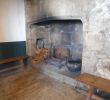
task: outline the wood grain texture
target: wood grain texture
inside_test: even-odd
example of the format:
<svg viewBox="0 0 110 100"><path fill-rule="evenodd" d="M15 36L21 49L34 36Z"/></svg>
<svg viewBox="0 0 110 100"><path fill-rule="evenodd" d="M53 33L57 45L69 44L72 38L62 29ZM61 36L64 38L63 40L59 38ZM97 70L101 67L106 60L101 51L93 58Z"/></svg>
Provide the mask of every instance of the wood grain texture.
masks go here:
<svg viewBox="0 0 110 100"><path fill-rule="evenodd" d="M42 49L37 48L36 50L36 54L33 58L32 60L32 64L36 64L43 61L46 57L47 59L47 57L49 53L49 49L47 48L40 48Z"/></svg>
<svg viewBox="0 0 110 100"><path fill-rule="evenodd" d="M7 63L15 61L19 61L20 59L20 61L27 58L27 56L19 56L15 57L7 58L4 59L0 59L0 64Z"/></svg>
<svg viewBox="0 0 110 100"><path fill-rule="evenodd" d="M53 79L49 78L49 77L38 72L36 69L29 68L24 70L23 70L13 74L6 77L1 77L0 80L0 100L85 100L86 97L78 92L76 92L73 88L73 87L67 85L59 82Z"/></svg>
<svg viewBox="0 0 110 100"><path fill-rule="evenodd" d="M75 79L84 83L91 86L98 88L110 93L110 80L106 79L93 75L86 73L84 73L80 75L75 77Z"/></svg>

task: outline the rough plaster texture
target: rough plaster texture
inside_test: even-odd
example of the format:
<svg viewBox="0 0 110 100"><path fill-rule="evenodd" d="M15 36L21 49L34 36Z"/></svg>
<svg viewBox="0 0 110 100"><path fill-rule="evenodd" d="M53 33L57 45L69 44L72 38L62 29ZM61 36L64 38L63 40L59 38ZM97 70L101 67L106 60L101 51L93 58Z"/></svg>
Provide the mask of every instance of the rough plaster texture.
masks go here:
<svg viewBox="0 0 110 100"><path fill-rule="evenodd" d="M110 79L110 51L109 53L110 47L110 25L109 27L110 23L110 1L108 0L94 0L93 2L92 0L90 7L89 5L88 22L88 32L86 34L86 43L85 41L86 48L84 48L83 57L83 71L92 73L97 75L100 76Z"/></svg>
<svg viewBox="0 0 110 100"><path fill-rule="evenodd" d="M32 2L30 3L34 6L30 8L33 13L29 14L31 15L31 20L26 19L28 20L27 27L28 25L29 27L29 22L32 22L33 20L45 17L52 16L70 16L74 18L75 19L81 19L83 23L83 52L82 63L83 61L82 68L82 72L86 72L100 76L105 78L110 79L110 51L109 53L110 47L110 1L108 0L59 0L31 0ZM28 55L31 43L30 41L32 41L33 35L31 35L35 32L31 33L30 30L30 29L28 26L27 36L27 41L28 47L27 45L28 51ZM28 13L30 11L26 9ZM29 0L28 1L29 3Z"/></svg>

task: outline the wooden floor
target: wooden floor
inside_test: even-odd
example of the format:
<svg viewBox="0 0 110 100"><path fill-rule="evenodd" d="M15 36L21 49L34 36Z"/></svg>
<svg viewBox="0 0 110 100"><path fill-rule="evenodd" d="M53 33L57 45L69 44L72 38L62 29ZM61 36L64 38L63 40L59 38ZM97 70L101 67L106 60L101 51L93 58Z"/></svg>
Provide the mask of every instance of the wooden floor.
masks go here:
<svg viewBox="0 0 110 100"><path fill-rule="evenodd" d="M61 83L60 82L50 78L49 77L38 72L36 69L28 68L29 69L21 70L20 70L14 73L9 74L5 76L0 77L0 100L86 100L86 97L83 95L77 92L71 87L65 84Z"/></svg>

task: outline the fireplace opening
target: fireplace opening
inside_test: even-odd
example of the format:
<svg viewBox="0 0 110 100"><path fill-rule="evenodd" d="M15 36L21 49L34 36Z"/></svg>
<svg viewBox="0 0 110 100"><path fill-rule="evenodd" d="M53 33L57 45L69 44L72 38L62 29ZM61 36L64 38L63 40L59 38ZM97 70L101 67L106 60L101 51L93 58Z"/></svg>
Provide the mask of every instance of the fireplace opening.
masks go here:
<svg viewBox="0 0 110 100"><path fill-rule="evenodd" d="M68 76L73 77L73 75L76 75L80 73L81 71L82 62L82 58L83 40L83 22L82 24L81 20L44 20L46 21L32 24L36 26L36 44L35 49L37 50L42 48L42 50L44 49L45 53L47 53L45 49L48 50L48 56L46 54L45 61L43 61L41 62L45 65L44 67L50 70L63 74Z"/></svg>

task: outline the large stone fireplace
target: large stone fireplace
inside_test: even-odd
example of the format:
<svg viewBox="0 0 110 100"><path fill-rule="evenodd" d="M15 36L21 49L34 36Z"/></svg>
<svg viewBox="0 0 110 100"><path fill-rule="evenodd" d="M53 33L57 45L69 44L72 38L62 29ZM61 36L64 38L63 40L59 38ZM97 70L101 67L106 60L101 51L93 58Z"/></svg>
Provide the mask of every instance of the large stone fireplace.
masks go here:
<svg viewBox="0 0 110 100"><path fill-rule="evenodd" d="M56 62L56 61L57 60L52 58L58 58L57 63L59 62L59 58L62 62L64 65L66 62L65 63L66 60L71 62L72 59L73 63L75 61L79 63L81 63L81 72L85 72L97 75L106 78L110 79L110 51L109 53L110 47L110 12L109 14L110 10L109 8L110 4L107 0L83 0L83 2L80 0L26 0L26 18L27 24L26 22L27 28L27 53L30 57L31 56L35 55L35 48L38 47L44 47L49 48L49 58L51 58L51 61L50 59L45 63ZM64 67L59 68L62 69L62 68Z"/></svg>
<svg viewBox="0 0 110 100"><path fill-rule="evenodd" d="M65 20L62 16L62 19L54 19L54 16L53 18L45 19L47 20L42 19L39 21L35 21L35 22L31 24L31 28L32 32L31 35L34 35L32 41L31 45L32 53L31 51L31 56L35 56L36 54L36 49L39 48L48 48L49 52L48 54L48 58L46 59L45 64L46 65L50 66L52 68L48 68L50 69L55 68L57 72L62 73L69 76L74 77L72 76L77 74L75 73L80 73L81 71L82 63L82 59L83 41L83 22L82 24L81 20L73 19L66 18Z"/></svg>

